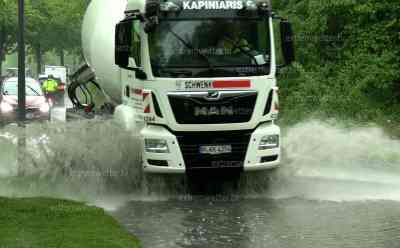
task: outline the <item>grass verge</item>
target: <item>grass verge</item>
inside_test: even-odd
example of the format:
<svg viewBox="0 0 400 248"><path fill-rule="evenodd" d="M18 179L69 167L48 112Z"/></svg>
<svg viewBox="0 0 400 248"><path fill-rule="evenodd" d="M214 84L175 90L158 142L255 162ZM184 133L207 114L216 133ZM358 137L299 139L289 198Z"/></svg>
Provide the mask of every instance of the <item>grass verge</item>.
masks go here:
<svg viewBox="0 0 400 248"><path fill-rule="evenodd" d="M0 248L51 248L78 248L105 247L110 248L117 247L121 248L128 247L140 247L138 240L123 230L115 220L99 208L87 206L81 203L63 200L39 198L19 199L0 198Z"/></svg>

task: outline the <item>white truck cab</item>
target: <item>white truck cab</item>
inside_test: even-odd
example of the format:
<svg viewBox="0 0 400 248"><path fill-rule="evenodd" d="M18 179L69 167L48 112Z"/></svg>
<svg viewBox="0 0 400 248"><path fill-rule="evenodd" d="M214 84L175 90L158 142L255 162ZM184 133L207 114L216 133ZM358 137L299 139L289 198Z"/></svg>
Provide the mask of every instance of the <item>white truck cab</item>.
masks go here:
<svg viewBox="0 0 400 248"><path fill-rule="evenodd" d="M117 88L122 92L120 104L115 110L115 118L122 120L140 142L142 163L144 173L184 173L217 169L224 170L245 171L266 170L275 168L279 165L281 157L281 142L280 129L275 123L279 113L278 90L276 76L277 70L273 24L274 17L269 0L188 1L184 0L128 0L123 19L115 27L115 63L119 68ZM294 57L290 22L281 19L281 32L284 57L287 64L291 63Z"/></svg>

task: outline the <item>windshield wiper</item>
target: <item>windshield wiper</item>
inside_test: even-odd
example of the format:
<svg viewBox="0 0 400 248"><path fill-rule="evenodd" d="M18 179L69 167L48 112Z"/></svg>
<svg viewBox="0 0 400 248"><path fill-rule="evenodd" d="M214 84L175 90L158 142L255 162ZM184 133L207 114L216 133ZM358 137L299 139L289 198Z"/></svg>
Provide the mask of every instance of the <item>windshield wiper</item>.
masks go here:
<svg viewBox="0 0 400 248"><path fill-rule="evenodd" d="M151 64L154 69L160 74L170 74L170 75L179 77L180 76L191 76L193 75L193 71L192 71L185 69L178 68L178 69L174 67L167 67L161 66L152 62Z"/></svg>
<svg viewBox="0 0 400 248"><path fill-rule="evenodd" d="M162 73L167 73L173 76L179 77L186 76L184 77L189 77L193 75L193 72L188 70L173 70L164 68L159 71Z"/></svg>
<svg viewBox="0 0 400 248"><path fill-rule="evenodd" d="M31 89L33 93L34 92L37 96L41 96L41 94L40 94L34 89L30 86L28 85L25 86L30 89L30 91Z"/></svg>
<svg viewBox="0 0 400 248"><path fill-rule="evenodd" d="M169 31L183 44L189 49L193 50L195 52L206 61L210 70L214 70L214 67L211 62L209 58L198 50L199 49L195 49L192 45L187 42L181 37L172 30L171 27L167 26L168 30Z"/></svg>
<svg viewBox="0 0 400 248"><path fill-rule="evenodd" d="M227 77L234 76L234 77L241 76L245 76L236 70L222 69L217 68L215 69L204 70L196 74L196 76L205 77Z"/></svg>

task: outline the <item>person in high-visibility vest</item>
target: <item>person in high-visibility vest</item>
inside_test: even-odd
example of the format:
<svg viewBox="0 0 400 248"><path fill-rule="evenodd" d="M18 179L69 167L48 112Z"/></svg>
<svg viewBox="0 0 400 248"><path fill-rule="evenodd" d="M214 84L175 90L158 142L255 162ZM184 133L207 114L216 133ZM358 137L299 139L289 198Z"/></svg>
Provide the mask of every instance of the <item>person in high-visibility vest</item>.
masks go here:
<svg viewBox="0 0 400 248"><path fill-rule="evenodd" d="M52 105L54 105L56 103L58 88L58 82L54 79L53 75L49 75L47 80L43 82L42 87L46 97L50 103Z"/></svg>
<svg viewBox="0 0 400 248"><path fill-rule="evenodd" d="M47 80L43 82L42 88L45 93L56 93L58 90L58 82L54 79L53 75L49 75Z"/></svg>

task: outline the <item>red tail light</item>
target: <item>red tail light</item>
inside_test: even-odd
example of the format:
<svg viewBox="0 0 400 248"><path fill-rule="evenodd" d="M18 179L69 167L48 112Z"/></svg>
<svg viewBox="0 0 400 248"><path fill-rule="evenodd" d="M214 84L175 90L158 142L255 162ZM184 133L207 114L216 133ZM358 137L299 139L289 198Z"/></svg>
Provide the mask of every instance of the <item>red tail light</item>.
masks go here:
<svg viewBox="0 0 400 248"><path fill-rule="evenodd" d="M58 87L59 92L60 91L64 91L65 89L65 84L60 84Z"/></svg>

